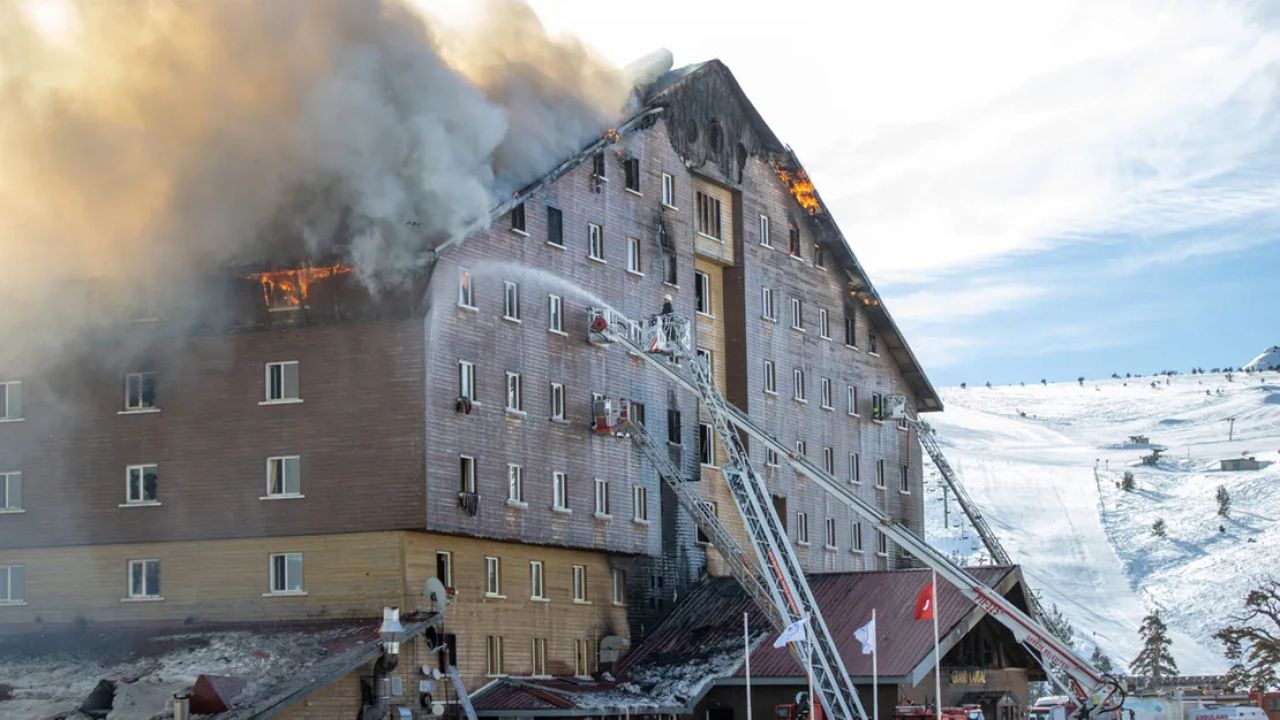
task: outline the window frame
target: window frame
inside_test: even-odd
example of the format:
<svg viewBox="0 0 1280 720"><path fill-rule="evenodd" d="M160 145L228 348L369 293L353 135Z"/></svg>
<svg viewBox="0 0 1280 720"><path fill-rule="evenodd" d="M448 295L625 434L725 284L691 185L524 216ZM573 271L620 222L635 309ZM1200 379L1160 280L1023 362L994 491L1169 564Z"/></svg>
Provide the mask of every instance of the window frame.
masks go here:
<svg viewBox="0 0 1280 720"><path fill-rule="evenodd" d="M603 230L602 225L598 223L588 222L588 259L600 263L605 263Z"/></svg>
<svg viewBox="0 0 1280 720"><path fill-rule="evenodd" d="M876 474L875 487L879 490L883 490L887 487L886 482L885 463L883 458L876 459Z"/></svg>
<svg viewBox="0 0 1280 720"><path fill-rule="evenodd" d="M155 568L155 578L156 584L162 586L162 566L160 558L135 558L127 560L127 574L126 578L127 590L126 599L132 601L158 601L164 599L160 592L162 587L150 588L148 567L154 564ZM134 567L141 567L141 592L134 592Z"/></svg>
<svg viewBox="0 0 1280 720"><path fill-rule="evenodd" d="M272 361L264 364L264 400L259 404L286 404L303 402L300 391L300 362L296 360L288 360L284 361ZM287 396L288 386L286 371L287 367L293 367L294 396ZM276 382L273 373L278 369L279 381L279 397L273 397L273 389Z"/></svg>
<svg viewBox="0 0 1280 720"><path fill-rule="evenodd" d="M532 601L545 602L551 600L545 593L545 569L543 561L539 560L529 560L530 572L530 595L529 599Z"/></svg>
<svg viewBox="0 0 1280 720"><path fill-rule="evenodd" d="M777 313L775 295L772 288L761 286L761 315L762 319L775 323L777 322Z"/></svg>
<svg viewBox="0 0 1280 720"><path fill-rule="evenodd" d="M548 331L556 334L567 335L564 329L564 304L562 296L554 294L548 294Z"/></svg>
<svg viewBox="0 0 1280 720"><path fill-rule="evenodd" d="M126 497L122 506L153 506L161 504L158 496L159 488L159 480L158 463L139 463L126 465L125 475L126 485ZM146 472L147 468L152 468L155 478L152 498L146 498ZM134 471L138 472L138 498L134 496Z"/></svg>
<svg viewBox="0 0 1280 720"><path fill-rule="evenodd" d="M0 514L7 513L20 513L25 511L23 503L23 473L19 470L0 471Z"/></svg>
<svg viewBox="0 0 1280 720"><path fill-rule="evenodd" d="M638 195L642 195L641 189L640 158L630 157L623 162L624 170L624 189Z"/></svg>
<svg viewBox="0 0 1280 720"><path fill-rule="evenodd" d="M806 546L810 545L810 540L808 522L808 513L804 511L796 511L796 545Z"/></svg>
<svg viewBox="0 0 1280 720"><path fill-rule="evenodd" d="M153 371L138 371L124 374L124 413L136 413L155 412L159 411L156 387L156 379L157 373ZM135 378L137 382L137 405L131 401L132 392L130 385ZM151 389L151 402L147 405L146 398L147 379L150 379Z"/></svg>
<svg viewBox="0 0 1280 720"><path fill-rule="evenodd" d="M467 398L475 405L478 400L476 385L476 367L474 362L459 359L458 366L459 397Z"/></svg>
<svg viewBox="0 0 1280 720"><path fill-rule="evenodd" d="M633 521L642 524L649 524L649 519L647 496L647 487L639 483L633 484Z"/></svg>
<svg viewBox="0 0 1280 720"><path fill-rule="evenodd" d="M629 236L626 238L628 250L626 272L639 276L644 276L641 260L641 244L639 238Z"/></svg>
<svg viewBox="0 0 1280 720"><path fill-rule="evenodd" d="M833 410L833 392L831 378L824 377L820 377L820 407L825 410Z"/></svg>
<svg viewBox="0 0 1280 720"><path fill-rule="evenodd" d="M485 576L484 597L491 598L506 599L502 593L501 557L490 555L484 556L485 568Z"/></svg>
<svg viewBox="0 0 1280 720"><path fill-rule="evenodd" d="M698 236L704 237L720 243L724 243L723 232L723 208L721 199L701 190L695 190L695 231Z"/></svg>
<svg viewBox="0 0 1280 720"><path fill-rule="evenodd" d="M807 403L807 382L804 369L796 366L793 370L793 399L802 403Z"/></svg>
<svg viewBox="0 0 1280 720"><path fill-rule="evenodd" d="M803 323L803 302L801 298L790 297L790 316L791 328L801 332L806 332Z"/></svg>
<svg viewBox="0 0 1280 720"><path fill-rule="evenodd" d="M574 677L590 677L589 649L587 641L583 639L574 639Z"/></svg>
<svg viewBox="0 0 1280 720"><path fill-rule="evenodd" d="M520 299L520 290L519 283L504 279L503 312L502 319L518 323L522 322L521 316Z"/></svg>
<svg viewBox="0 0 1280 720"><path fill-rule="evenodd" d="M675 202L675 177L670 173L662 172L662 197L661 202L662 206L673 210L677 209Z"/></svg>
<svg viewBox="0 0 1280 720"><path fill-rule="evenodd" d="M851 552L863 552L864 547L862 528L862 524L860 520L853 520L851 528Z"/></svg>
<svg viewBox="0 0 1280 720"><path fill-rule="evenodd" d="M453 588L453 555L452 551L442 550L435 550L437 573L437 577L446 588ZM444 566L447 577L439 577L439 570L442 557L444 560Z"/></svg>
<svg viewBox="0 0 1280 720"><path fill-rule="evenodd" d="M524 470L522 465L515 463L507 463L507 487L508 489L507 500L508 505L514 505L523 507L527 506L524 499Z"/></svg>
<svg viewBox="0 0 1280 720"><path fill-rule="evenodd" d="M764 394L777 395L776 365L774 361L769 359L763 359L763 378L762 385Z"/></svg>
<svg viewBox="0 0 1280 720"><path fill-rule="evenodd" d="M538 678L546 678L551 676L547 674L546 655L546 637L531 637L531 676Z"/></svg>
<svg viewBox="0 0 1280 720"><path fill-rule="evenodd" d="M825 518L825 539L824 548L830 550L835 550L837 547L837 539L836 518L829 516Z"/></svg>
<svg viewBox="0 0 1280 720"><path fill-rule="evenodd" d="M290 455L279 455L269 456L266 460L266 493L263 499L279 499L300 498L304 497L301 486L301 457L299 453ZM276 492L273 487L273 463L280 462L280 470L282 477L280 484L281 492ZM289 491L289 478L288 469L290 460L296 461L294 465L297 476L294 480L295 490Z"/></svg>
<svg viewBox="0 0 1280 720"><path fill-rule="evenodd" d="M594 514L596 518L606 520L612 518L610 503L609 481L607 479L596 477L593 481Z"/></svg>
<svg viewBox="0 0 1280 720"><path fill-rule="evenodd" d="M819 338L826 340L831 340L828 311L824 308L819 308Z"/></svg>
<svg viewBox="0 0 1280 720"><path fill-rule="evenodd" d="M457 305L461 308L469 310L477 310L478 308L475 303L474 290L474 277L471 271L466 268L460 268L459 276Z"/></svg>
<svg viewBox="0 0 1280 720"><path fill-rule="evenodd" d="M770 229L770 220L768 214L760 214L758 223L759 233L759 244L764 247L772 248Z"/></svg>
<svg viewBox="0 0 1280 720"><path fill-rule="evenodd" d="M615 606L626 606L626 575L624 570L620 568L612 568L612 592L611 603Z"/></svg>
<svg viewBox="0 0 1280 720"><path fill-rule="evenodd" d="M10 381L0 382L0 422L18 422L24 420L22 413L22 380L12 380ZM14 403L14 397L18 399ZM16 392L12 391L16 388Z"/></svg>
<svg viewBox="0 0 1280 720"><path fill-rule="evenodd" d="M851 384L846 386L847 415L851 417L860 417L858 406L859 402L857 386Z"/></svg>
<svg viewBox="0 0 1280 720"><path fill-rule="evenodd" d="M300 552L285 552L281 553L270 553L268 557L268 590L263 596L275 596L286 595L297 596L306 595L305 585L304 554ZM289 563L291 558L296 558L298 576L296 589L289 586L291 578L289 572ZM284 578L277 578L277 558L283 561ZM277 579L282 579L281 587L277 587Z"/></svg>
<svg viewBox="0 0 1280 720"><path fill-rule="evenodd" d="M713 310L714 306L712 300L712 290L709 275L699 270L695 270L695 310L697 314L709 317L714 317Z"/></svg>
<svg viewBox="0 0 1280 720"><path fill-rule="evenodd" d="M900 494L907 495L911 495L910 482L910 466L907 464L900 464L899 481L899 486L898 490Z"/></svg>
<svg viewBox="0 0 1280 720"><path fill-rule="evenodd" d="M547 221L547 236L546 243L553 247L564 249L563 211L559 207L548 205L546 207L547 211L546 215Z"/></svg>
<svg viewBox="0 0 1280 720"><path fill-rule="evenodd" d="M830 446L824 446L823 453L824 471L829 475L834 476L835 467L834 448Z"/></svg>
<svg viewBox="0 0 1280 720"><path fill-rule="evenodd" d="M861 485L860 456L860 452L849 452L848 457L849 465L850 469L848 477L849 483L855 485Z"/></svg>
<svg viewBox="0 0 1280 720"><path fill-rule="evenodd" d="M718 468L715 446L715 436L714 429L711 424L699 422L699 443L698 447L699 455L699 466L707 468Z"/></svg>
<svg viewBox="0 0 1280 720"><path fill-rule="evenodd" d="M13 563L0 566L0 574L4 574L4 594L0 596L0 606L23 606L27 604L25 591L26 583L26 565L21 563ZM15 576L19 578L18 582L13 581ZM15 593L15 588L20 591Z"/></svg>
<svg viewBox="0 0 1280 720"><path fill-rule="evenodd" d="M504 645L504 637L500 635L488 635L486 639L486 677L504 677L508 674L505 672Z"/></svg>
<svg viewBox="0 0 1280 720"><path fill-rule="evenodd" d="M459 468L460 492L474 494L478 494L477 475L477 461L474 456L463 454L459 454Z"/></svg>
<svg viewBox="0 0 1280 720"><path fill-rule="evenodd" d="M569 505L569 494L567 480L567 473L560 471L552 471L553 492L552 505L552 510L563 512L571 512Z"/></svg>
<svg viewBox="0 0 1280 720"><path fill-rule="evenodd" d="M558 422L566 422L566 392L564 383L553 382L549 382L549 392L550 412L549 419Z"/></svg>
<svg viewBox="0 0 1280 720"><path fill-rule="evenodd" d="M523 379L521 373L510 371L504 371L504 408L508 414L516 414L521 415L525 414L523 399Z"/></svg>
<svg viewBox="0 0 1280 720"><path fill-rule="evenodd" d="M522 202L512 207L509 212L510 230L513 232L524 236L528 236L525 203Z"/></svg>
<svg viewBox="0 0 1280 720"><path fill-rule="evenodd" d="M887 558L889 555L889 541L886 535L878 529L875 530L877 543L876 552L877 556Z"/></svg>
<svg viewBox="0 0 1280 720"><path fill-rule="evenodd" d="M571 585L572 603L582 605L591 604L589 593L587 566L584 564L572 564Z"/></svg>

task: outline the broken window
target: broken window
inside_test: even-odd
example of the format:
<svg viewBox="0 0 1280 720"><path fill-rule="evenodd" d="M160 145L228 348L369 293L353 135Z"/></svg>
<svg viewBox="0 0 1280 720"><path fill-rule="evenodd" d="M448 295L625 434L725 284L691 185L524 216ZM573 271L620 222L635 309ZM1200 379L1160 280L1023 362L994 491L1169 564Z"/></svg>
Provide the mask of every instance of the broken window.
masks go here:
<svg viewBox="0 0 1280 720"><path fill-rule="evenodd" d="M523 412L522 376L518 373L510 372L505 372L506 401L505 410L515 412Z"/></svg>
<svg viewBox="0 0 1280 720"><path fill-rule="evenodd" d="M771 247L770 225L769 216L762 214L759 217L759 239L760 245L767 247Z"/></svg>
<svg viewBox="0 0 1280 720"><path fill-rule="evenodd" d="M475 309L473 290L473 283L471 271L464 269L460 271L459 282L458 305L465 308Z"/></svg>
<svg viewBox="0 0 1280 720"><path fill-rule="evenodd" d="M675 208L675 197L674 178L671 174L662 173L662 204L668 207Z"/></svg>
<svg viewBox="0 0 1280 720"><path fill-rule="evenodd" d="M765 465L772 467L778 467L780 460L778 454L770 447L766 447L765 458Z"/></svg>
<svg viewBox="0 0 1280 720"><path fill-rule="evenodd" d="M681 445L681 414L679 410L669 409L667 412L667 425L668 443L674 445Z"/></svg>
<svg viewBox="0 0 1280 720"><path fill-rule="evenodd" d="M452 553L448 551L436 551L436 576L446 588L453 588L452 563Z"/></svg>
<svg viewBox="0 0 1280 720"><path fill-rule="evenodd" d="M583 565L572 565L572 583L573 601L579 603L584 603L589 602L587 580L587 568Z"/></svg>
<svg viewBox="0 0 1280 720"><path fill-rule="evenodd" d="M776 394L776 370L774 362L770 360L763 360L764 369L763 376L763 392L771 394Z"/></svg>
<svg viewBox="0 0 1280 720"><path fill-rule="evenodd" d="M269 555L270 575L270 593L279 594L299 593L303 592L303 553L281 553Z"/></svg>
<svg viewBox="0 0 1280 720"><path fill-rule="evenodd" d="M22 473L15 471L0 473L0 513L18 511L23 509L22 500Z"/></svg>
<svg viewBox="0 0 1280 720"><path fill-rule="evenodd" d="M879 421L883 419L882 396L880 393L873 393L871 399L871 416L873 420Z"/></svg>
<svg viewBox="0 0 1280 720"><path fill-rule="evenodd" d="M516 503L524 503L523 482L523 470L522 466L515 464L508 464L508 501Z"/></svg>
<svg viewBox="0 0 1280 720"><path fill-rule="evenodd" d="M872 354L878 354L878 338L874 332L868 332L868 352Z"/></svg>
<svg viewBox="0 0 1280 720"><path fill-rule="evenodd" d="M141 465L131 465L126 468L126 478L127 482L126 499L126 504L153 504L158 503L158 466L154 464L143 464Z"/></svg>
<svg viewBox="0 0 1280 720"><path fill-rule="evenodd" d="M300 455L270 457L267 461L267 497L293 497L300 496Z"/></svg>
<svg viewBox="0 0 1280 720"><path fill-rule="evenodd" d="M547 242L552 245L560 247L564 246L563 233L563 219L562 212L558 207L547 206Z"/></svg>
<svg viewBox="0 0 1280 720"><path fill-rule="evenodd" d="M0 383L0 420L17 420L22 418L22 383L18 381Z"/></svg>
<svg viewBox="0 0 1280 720"><path fill-rule="evenodd" d="M550 417L552 420L561 421L565 420L565 389L563 384L559 383L550 383Z"/></svg>
<svg viewBox="0 0 1280 720"><path fill-rule="evenodd" d="M152 372L126 373L125 380L125 410L141 410L154 409L156 405L156 374Z"/></svg>
<svg viewBox="0 0 1280 720"><path fill-rule="evenodd" d="M574 642L574 672L575 676L586 677L590 675L590 670L587 640L577 639Z"/></svg>
<svg viewBox="0 0 1280 720"><path fill-rule="evenodd" d="M300 399L299 378L299 365L298 360L266 363L266 393L265 402L276 402Z"/></svg>
<svg viewBox="0 0 1280 720"><path fill-rule="evenodd" d="M640 161L636 158L630 158L624 161L625 188L636 193L640 193Z"/></svg>
<svg viewBox="0 0 1280 720"><path fill-rule="evenodd" d="M502 636L491 635L487 636L486 647L486 675L491 677L504 675L503 638Z"/></svg>
<svg viewBox="0 0 1280 720"><path fill-rule="evenodd" d="M520 314L519 285L511 281L504 281L504 319L520 321Z"/></svg>
<svg viewBox="0 0 1280 720"><path fill-rule="evenodd" d="M700 272L695 272L695 308L698 313L708 315L712 314L711 287L710 279L707 274Z"/></svg>
<svg viewBox="0 0 1280 720"><path fill-rule="evenodd" d="M590 259L604 262L603 234L601 225L594 223L588 223L589 255Z"/></svg>
<svg viewBox="0 0 1280 720"><path fill-rule="evenodd" d="M714 467L716 463L713 428L710 424L699 423L699 458L700 464L705 466Z"/></svg>
<svg viewBox="0 0 1280 720"><path fill-rule="evenodd" d="M544 586L543 565L542 561L535 561L530 561L530 600L542 600L546 599Z"/></svg>
<svg viewBox="0 0 1280 720"><path fill-rule="evenodd" d="M146 559L142 560L129 560L128 565L129 577L128 594L130 599L160 598L160 579L161 565L159 559Z"/></svg>
<svg viewBox="0 0 1280 720"><path fill-rule="evenodd" d="M548 319L548 329L553 332L563 333L563 300L561 296L550 294L548 302L548 308L549 312Z"/></svg>
<svg viewBox="0 0 1280 720"><path fill-rule="evenodd" d="M671 285L678 285L677 278L677 265L675 251L663 251L664 273L664 282Z"/></svg>
<svg viewBox="0 0 1280 720"><path fill-rule="evenodd" d="M567 477L565 473L557 471L553 473L553 508L561 510L568 510L568 498Z"/></svg>
<svg viewBox="0 0 1280 720"><path fill-rule="evenodd" d="M641 522L648 522L647 492L647 488L642 485L635 485L633 488L633 520Z"/></svg>
<svg viewBox="0 0 1280 720"><path fill-rule="evenodd" d="M721 203L719 199L702 192L696 192L697 216L697 233L721 241Z"/></svg>
<svg viewBox="0 0 1280 720"><path fill-rule="evenodd" d="M849 453L848 459L849 463L849 482L852 484L860 484L860 455L857 453Z"/></svg>
<svg viewBox="0 0 1280 720"><path fill-rule="evenodd" d="M698 361L707 369L708 374L713 373L713 364L712 351L700 347L695 350Z"/></svg>
<svg viewBox="0 0 1280 720"><path fill-rule="evenodd" d="M815 242L814 247L814 265L818 268L825 268L825 255L823 247L819 244Z"/></svg>
<svg viewBox="0 0 1280 720"><path fill-rule="evenodd" d="M605 179L606 175L606 169L605 154L602 152L597 152L593 157L593 167L592 172L594 176L601 179Z"/></svg>
<svg viewBox="0 0 1280 720"><path fill-rule="evenodd" d="M796 514L796 531L797 529L796 540L797 544L804 545L809 545L809 533L808 516L806 512L798 511Z"/></svg>
<svg viewBox="0 0 1280 720"><path fill-rule="evenodd" d="M7 604L25 604L25 565L8 565L0 567L0 605Z"/></svg>
<svg viewBox="0 0 1280 720"><path fill-rule="evenodd" d="M594 500L595 514L601 518L606 518L610 517L609 487L609 481L597 477L594 481Z"/></svg>
<svg viewBox="0 0 1280 720"><path fill-rule="evenodd" d="M501 571L500 558L495 556L485 556L486 583L486 588L485 592L486 596L495 597L501 597Z"/></svg>
<svg viewBox="0 0 1280 720"><path fill-rule="evenodd" d="M718 518L718 505L714 502L706 501L702 501L701 504L704 509L712 516ZM710 543L709 539L703 532L700 527L697 532L696 542L705 545Z"/></svg>
<svg viewBox="0 0 1280 720"><path fill-rule="evenodd" d="M523 203L512 208L510 212L510 226L512 230L521 233L526 233L526 222L525 207Z"/></svg>
<svg viewBox="0 0 1280 720"><path fill-rule="evenodd" d="M801 258L801 245L799 228L792 219L789 223L789 252L792 257Z"/></svg>
<svg viewBox="0 0 1280 720"><path fill-rule="evenodd" d="M460 468L460 492L473 494L476 493L476 462L475 458L463 455L460 458L459 470Z"/></svg>

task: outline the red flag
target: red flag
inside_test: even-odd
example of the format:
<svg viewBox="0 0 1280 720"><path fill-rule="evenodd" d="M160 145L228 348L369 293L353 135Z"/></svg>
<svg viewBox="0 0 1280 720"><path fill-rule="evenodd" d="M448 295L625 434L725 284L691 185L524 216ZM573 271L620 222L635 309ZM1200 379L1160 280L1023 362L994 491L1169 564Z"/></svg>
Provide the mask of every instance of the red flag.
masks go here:
<svg viewBox="0 0 1280 720"><path fill-rule="evenodd" d="M933 588L932 584L926 584L921 590L918 595L915 604L915 611L914 616L916 620L929 620L933 618L935 602L933 596Z"/></svg>

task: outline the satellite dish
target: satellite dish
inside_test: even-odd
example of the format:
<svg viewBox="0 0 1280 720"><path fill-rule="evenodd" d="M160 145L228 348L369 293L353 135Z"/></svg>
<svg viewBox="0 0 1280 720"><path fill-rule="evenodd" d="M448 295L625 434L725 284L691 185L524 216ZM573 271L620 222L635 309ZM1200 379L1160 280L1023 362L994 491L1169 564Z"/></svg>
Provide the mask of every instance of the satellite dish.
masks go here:
<svg viewBox="0 0 1280 720"><path fill-rule="evenodd" d="M442 716L445 711L445 703L437 701L432 703L431 710L432 714L436 716Z"/></svg>
<svg viewBox="0 0 1280 720"><path fill-rule="evenodd" d="M433 576L426 580L424 586L424 594L430 605L431 611L438 613L443 613L448 603L448 596L447 591L444 585L438 578Z"/></svg>

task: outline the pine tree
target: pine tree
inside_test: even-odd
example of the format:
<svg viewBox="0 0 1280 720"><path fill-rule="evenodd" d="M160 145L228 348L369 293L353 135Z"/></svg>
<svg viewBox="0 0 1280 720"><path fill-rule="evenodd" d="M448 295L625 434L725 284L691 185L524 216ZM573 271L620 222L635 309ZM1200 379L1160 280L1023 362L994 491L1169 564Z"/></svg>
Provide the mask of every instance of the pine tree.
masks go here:
<svg viewBox="0 0 1280 720"><path fill-rule="evenodd" d="M1215 637L1223 643L1226 657L1233 663L1225 677L1230 687L1243 690L1275 687L1280 685L1280 580L1269 578L1245 596L1245 611L1229 618L1235 623L1216 632Z"/></svg>
<svg viewBox="0 0 1280 720"><path fill-rule="evenodd" d="M1049 610L1042 613L1042 622L1056 637L1069 646L1074 646L1074 629L1068 618L1054 602Z"/></svg>
<svg viewBox="0 0 1280 720"><path fill-rule="evenodd" d="M1109 674L1115 670L1112 662L1108 656L1102 651L1100 647L1095 645L1092 653L1090 657L1090 663L1101 672Z"/></svg>
<svg viewBox="0 0 1280 720"><path fill-rule="evenodd" d="M1170 651L1172 641L1168 636L1168 628L1159 617L1159 613L1155 612L1145 617L1139 631L1143 644L1142 649L1130 664L1130 671L1133 675L1149 677L1152 682L1156 682L1165 677L1178 675L1178 669Z"/></svg>
<svg viewBox="0 0 1280 720"><path fill-rule="evenodd" d="M1231 506L1231 498L1224 485L1220 485L1217 489L1216 496L1218 507L1218 515L1225 517L1229 517Z"/></svg>
<svg viewBox="0 0 1280 720"><path fill-rule="evenodd" d="M1167 529L1166 524L1163 518L1159 518L1152 524L1152 534L1158 537L1166 537L1167 533Z"/></svg>
<svg viewBox="0 0 1280 720"><path fill-rule="evenodd" d="M1122 477L1122 489L1128 492L1132 492L1136 485L1134 475L1131 471L1125 471Z"/></svg>

